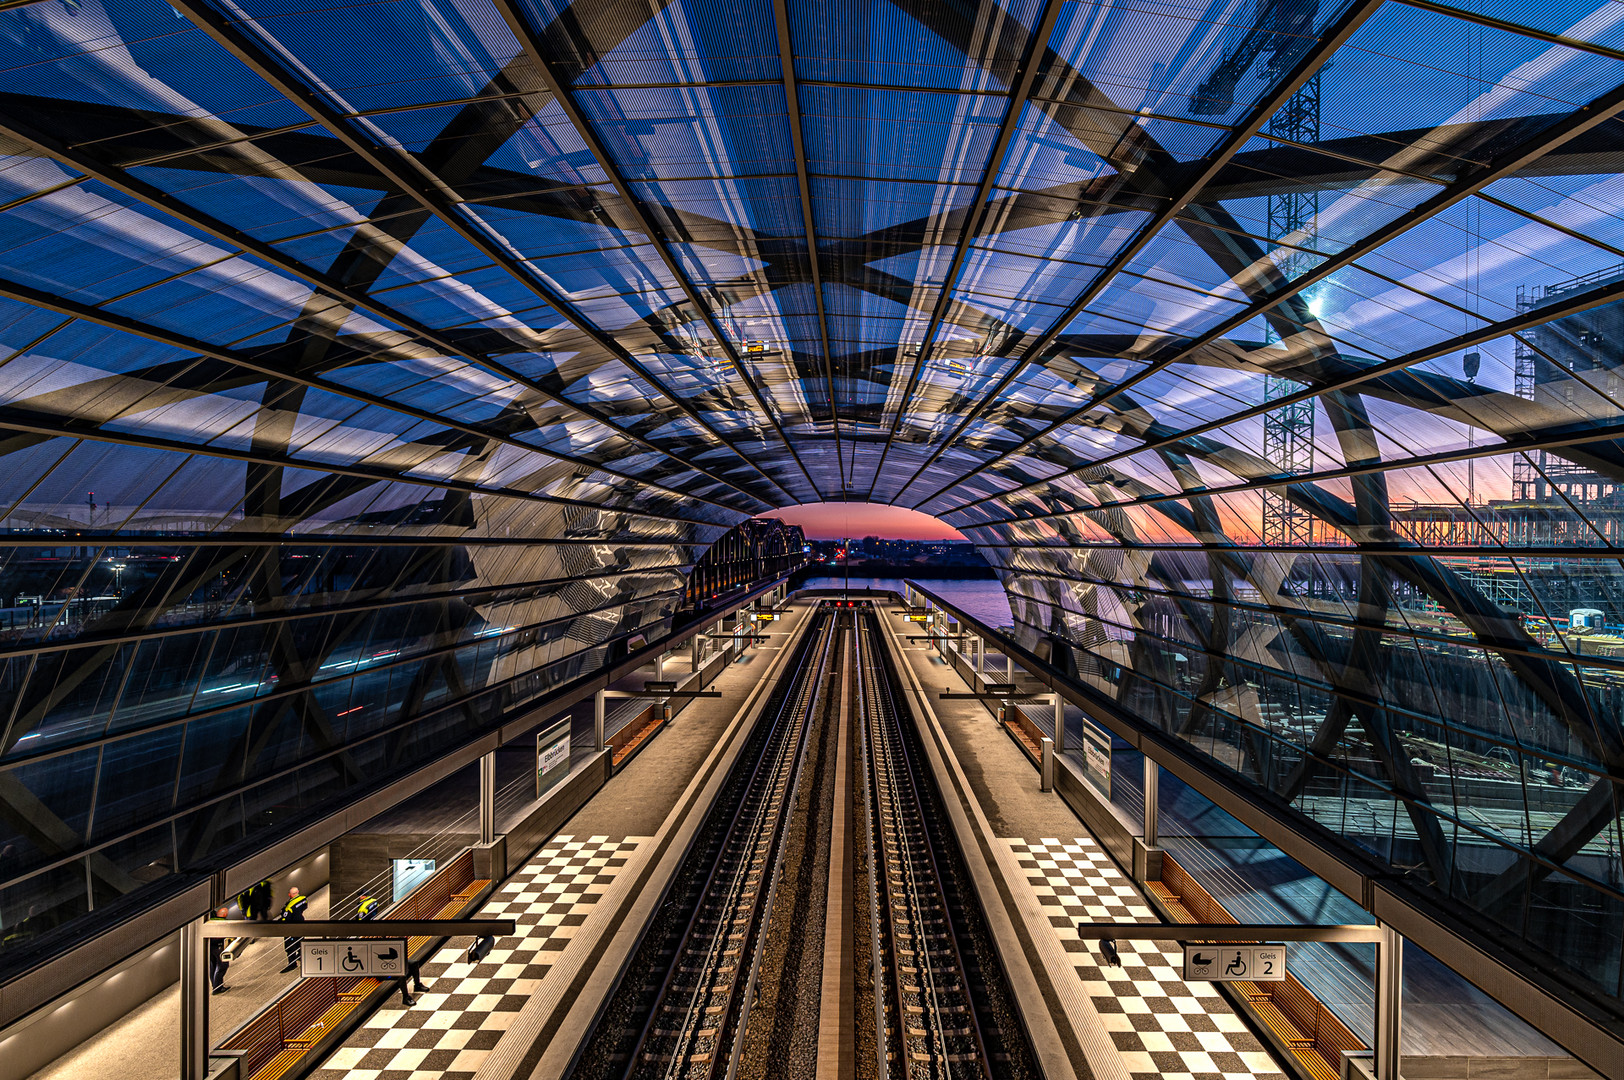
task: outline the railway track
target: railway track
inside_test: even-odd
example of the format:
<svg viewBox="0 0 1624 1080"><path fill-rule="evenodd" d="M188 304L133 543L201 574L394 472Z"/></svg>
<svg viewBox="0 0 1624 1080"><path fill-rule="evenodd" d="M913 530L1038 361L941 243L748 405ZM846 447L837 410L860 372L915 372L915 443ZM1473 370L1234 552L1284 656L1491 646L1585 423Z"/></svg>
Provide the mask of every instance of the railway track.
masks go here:
<svg viewBox="0 0 1624 1080"><path fill-rule="evenodd" d="M608 1008L578 1056L573 1076L586 1079L732 1076L751 1004L750 993L760 958L760 941L772 906L807 730L825 683L836 623L833 610L818 612L790 665L790 673L773 691L762 718L718 798Z"/></svg>
<svg viewBox="0 0 1624 1080"><path fill-rule="evenodd" d="M860 1068L860 1075L909 1080L956 1080L1034 1077L1038 1075L968 878L942 811L939 797L925 769L916 731L903 717L874 614L861 611L857 619L855 679L863 766L858 778L869 834L868 902L872 927L873 1019L877 1034L872 1074Z"/></svg>
<svg viewBox="0 0 1624 1080"><path fill-rule="evenodd" d="M894 684L872 611L830 605L818 611L709 814L598 1024L576 1055L575 1080L790 1080L833 1074L818 1044L820 975L826 950L821 914L830 880L846 851L830 851L829 816L834 800L845 799L859 824L854 842L855 888L848 899L856 976L855 1069L849 1053L839 1080L954 1080L1036 1076L988 937L942 815L935 789L920 768L917 736L898 708ZM839 738L855 740L850 784L837 791L831 765Z"/></svg>

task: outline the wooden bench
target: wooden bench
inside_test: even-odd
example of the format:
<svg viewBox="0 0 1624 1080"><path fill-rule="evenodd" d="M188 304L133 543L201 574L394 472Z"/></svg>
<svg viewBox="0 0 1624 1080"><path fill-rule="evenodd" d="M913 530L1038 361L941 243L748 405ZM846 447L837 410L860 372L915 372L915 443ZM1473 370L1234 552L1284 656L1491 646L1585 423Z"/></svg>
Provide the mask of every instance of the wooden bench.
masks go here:
<svg viewBox="0 0 1624 1080"><path fill-rule="evenodd" d="M1234 982L1229 985L1245 999L1256 1017L1290 1051L1303 1071L1314 1080L1339 1080L1341 1050L1362 1048L1362 1044L1290 974L1282 985ZM1185 904L1185 897L1163 881L1146 882L1147 889L1166 911L1169 919L1176 924L1215 923L1235 923L1234 917L1182 870L1171 857L1163 853L1163 874L1171 872L1186 892L1193 892L1191 904ZM1289 1012L1276 999L1275 986L1280 986L1293 1005ZM1205 919L1192 906L1206 910ZM1308 1016L1293 1017L1292 1013L1309 1012Z"/></svg>
<svg viewBox="0 0 1624 1080"><path fill-rule="evenodd" d="M253 1080L279 1080L298 1064L307 1052L303 1049L288 1048L278 1052L270 1061L254 1074Z"/></svg>
<svg viewBox="0 0 1624 1080"><path fill-rule="evenodd" d="M281 1049L248 1080L280 1080L301 1066L307 1056L323 1038L363 1005L367 998L387 981L372 977L363 977L336 993L337 1000L326 1008L320 1015L296 1034L283 1037ZM432 917L441 919L458 917L490 883L490 879L476 879L459 889ZM407 946L408 957L434 939L426 936L410 937ZM387 927L386 919L377 925Z"/></svg>
<svg viewBox="0 0 1624 1080"><path fill-rule="evenodd" d="M356 985L346 990L340 992L339 997L340 1001L363 1001L373 988L380 984L380 980L370 977L364 977L358 981Z"/></svg>
<svg viewBox="0 0 1624 1080"><path fill-rule="evenodd" d="M634 755L643 745L649 741L666 722L663 718L663 709L654 709L653 715L641 721L626 739L618 743L611 742L612 754L612 767L617 768Z"/></svg>
<svg viewBox="0 0 1624 1080"><path fill-rule="evenodd" d="M1041 767L1041 740L1046 737L1042 732L1024 713L1019 706L1009 706L1006 712L1006 718L1000 723L1035 766Z"/></svg>

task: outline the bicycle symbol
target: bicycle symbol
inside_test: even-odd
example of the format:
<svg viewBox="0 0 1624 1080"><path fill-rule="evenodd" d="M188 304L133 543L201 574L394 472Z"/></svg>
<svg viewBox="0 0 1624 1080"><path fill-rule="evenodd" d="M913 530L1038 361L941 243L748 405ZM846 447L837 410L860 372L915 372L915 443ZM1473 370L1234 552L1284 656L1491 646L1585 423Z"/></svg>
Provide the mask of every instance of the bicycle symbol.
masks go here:
<svg viewBox="0 0 1624 1080"><path fill-rule="evenodd" d="M361 958L356 955L353 947L347 947L345 956L341 962L341 967L347 972L358 972L363 969L364 963Z"/></svg>

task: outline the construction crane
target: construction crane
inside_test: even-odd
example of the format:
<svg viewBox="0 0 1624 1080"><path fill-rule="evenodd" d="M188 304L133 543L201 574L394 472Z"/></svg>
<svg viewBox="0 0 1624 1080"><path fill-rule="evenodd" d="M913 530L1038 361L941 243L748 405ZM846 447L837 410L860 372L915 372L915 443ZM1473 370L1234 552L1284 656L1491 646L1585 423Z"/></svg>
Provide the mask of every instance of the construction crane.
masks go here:
<svg viewBox="0 0 1624 1080"><path fill-rule="evenodd" d="M1286 75L1314 35L1319 0L1257 0L1255 26L1248 30L1197 89L1192 112L1199 115L1223 115L1235 109L1234 92L1242 77L1257 64L1259 77L1271 84ZM1276 250L1274 260L1281 274L1289 281L1311 268L1317 234L1318 193L1313 190L1270 195L1267 201L1267 235L1276 242L1289 240L1290 248ZM1312 398L1273 409L1263 416L1264 454L1281 475L1298 475L1312 472L1315 418ZM1268 121L1267 134L1290 144L1317 144L1320 126L1320 76L1317 71ZM1265 545L1302 548L1313 542L1314 516L1273 490L1263 492L1262 532ZM1288 396L1300 389L1296 381L1265 373L1263 398L1268 401ZM1266 338L1270 344L1279 340L1272 326Z"/></svg>
<svg viewBox="0 0 1624 1080"><path fill-rule="evenodd" d="M1224 115L1235 109L1234 92L1240 80L1260 58L1264 60L1263 77L1274 78L1282 74L1313 38L1318 14L1318 0L1257 0L1253 28L1249 29L1197 89L1192 113L1198 115Z"/></svg>

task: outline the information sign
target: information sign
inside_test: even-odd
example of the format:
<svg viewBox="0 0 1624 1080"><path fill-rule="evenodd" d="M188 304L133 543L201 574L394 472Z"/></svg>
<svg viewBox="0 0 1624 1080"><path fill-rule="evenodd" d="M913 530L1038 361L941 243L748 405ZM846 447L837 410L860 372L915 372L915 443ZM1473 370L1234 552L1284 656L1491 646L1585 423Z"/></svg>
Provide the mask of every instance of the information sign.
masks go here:
<svg viewBox="0 0 1624 1080"><path fill-rule="evenodd" d="M1255 945L1185 945L1183 978L1188 981L1224 982L1228 981L1271 982L1284 980L1286 976L1287 958L1286 946L1280 942Z"/></svg>
<svg viewBox="0 0 1624 1080"><path fill-rule="evenodd" d="M569 770L571 736L570 723L568 718L546 729L537 736L536 794L538 799L565 775Z"/></svg>
<svg viewBox="0 0 1624 1080"><path fill-rule="evenodd" d="M319 940L305 939L301 946L301 975L305 977L368 976L381 977L398 977L406 973L406 943L403 939Z"/></svg>
<svg viewBox="0 0 1624 1080"><path fill-rule="evenodd" d="M1082 726L1085 773L1087 777L1098 789L1105 799L1109 802L1111 787L1112 759L1111 755L1112 737L1109 731L1085 715Z"/></svg>

